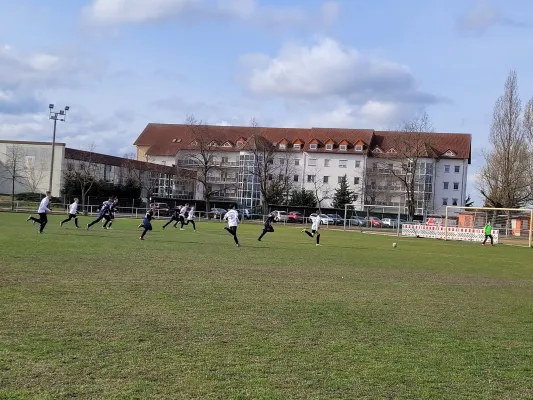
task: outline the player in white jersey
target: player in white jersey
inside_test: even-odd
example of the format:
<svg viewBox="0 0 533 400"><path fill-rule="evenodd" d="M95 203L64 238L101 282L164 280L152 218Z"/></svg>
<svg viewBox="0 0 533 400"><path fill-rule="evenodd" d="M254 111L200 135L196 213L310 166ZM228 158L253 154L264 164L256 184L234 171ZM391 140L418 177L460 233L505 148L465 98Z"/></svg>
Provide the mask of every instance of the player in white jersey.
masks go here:
<svg viewBox="0 0 533 400"><path fill-rule="evenodd" d="M186 204L180 209L180 213L178 218L181 225L180 230L184 230L183 225L185 224L185 220L189 206L190 205ZM177 223L177 221L175 225L176 227Z"/></svg>
<svg viewBox="0 0 533 400"><path fill-rule="evenodd" d="M315 216L310 217L310 218L312 222L311 232L310 233L307 229L303 229L302 232L305 232L308 236L312 237L310 238L316 237L316 246L320 246L320 235L319 231L321 222L321 219L319 211L317 211Z"/></svg>
<svg viewBox="0 0 533 400"><path fill-rule="evenodd" d="M60 226L62 227L64 223L68 222L73 219L74 219L75 224L76 228L79 228L77 215L78 213L78 207L79 199L75 198L73 203L70 205L69 210L69 214L68 218L62 221L61 220Z"/></svg>
<svg viewBox="0 0 533 400"><path fill-rule="evenodd" d="M184 225L189 225L189 223L191 223L195 232L196 232L196 228L194 218L194 214L195 208L194 206L189 209L188 214L186 220L186 222L182 221L181 224L181 230L184 230Z"/></svg>
<svg viewBox="0 0 533 400"><path fill-rule="evenodd" d="M51 192L47 191L45 196L40 203L38 210L39 219L38 219L30 215L26 221L32 221L40 224L39 229L39 233L43 233L43 231L48 221L47 214L52 211L48 208L51 197Z"/></svg>
<svg viewBox="0 0 533 400"><path fill-rule="evenodd" d="M233 204L230 209L225 215L223 219L228 221L228 226L223 228L227 231L233 236L236 246L239 247L239 242L237 236L237 229L239 222L239 218L237 210L235 210L235 206Z"/></svg>

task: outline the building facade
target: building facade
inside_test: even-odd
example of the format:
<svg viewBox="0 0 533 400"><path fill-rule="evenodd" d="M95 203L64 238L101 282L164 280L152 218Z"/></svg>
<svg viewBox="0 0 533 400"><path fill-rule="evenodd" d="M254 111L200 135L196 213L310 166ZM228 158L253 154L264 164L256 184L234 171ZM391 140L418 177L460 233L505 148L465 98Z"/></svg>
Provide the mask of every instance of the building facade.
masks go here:
<svg viewBox="0 0 533 400"><path fill-rule="evenodd" d="M253 207L262 203L256 168L258 153L250 149L250 142L259 136L269 142L273 149L272 162L275 166L272 171L289 181L293 189L313 190L317 193L323 207L331 207L333 195L341 179L345 176L354 195L354 207L361 209L370 204L392 206L405 208L412 196L417 215L443 215L447 205L463 205L467 196L466 191L468 168L471 161L471 135L451 133L420 133L380 131L365 129L341 129L313 128L307 129L216 126L205 126L202 130L202 140L197 137L197 131L190 126L177 124L148 124L135 142L138 159L148 159L153 163L183 167L198 173L208 158L212 166L208 173L209 191L215 195L212 199L235 201L242 207ZM191 199L203 200L205 187L194 179L182 179L178 176L179 185L188 186ZM413 196L407 195L406 186L411 182L414 190ZM267 178L277 179L276 175Z"/></svg>

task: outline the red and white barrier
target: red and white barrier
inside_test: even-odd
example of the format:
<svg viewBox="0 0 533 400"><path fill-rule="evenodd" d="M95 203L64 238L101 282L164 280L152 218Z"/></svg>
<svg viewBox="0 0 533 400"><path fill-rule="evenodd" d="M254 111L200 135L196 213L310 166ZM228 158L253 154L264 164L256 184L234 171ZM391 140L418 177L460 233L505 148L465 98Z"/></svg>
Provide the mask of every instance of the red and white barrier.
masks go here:
<svg viewBox="0 0 533 400"><path fill-rule="evenodd" d="M482 243L485 237L484 229L453 227L434 226L420 225L404 224L402 227L402 236L413 237L421 237L446 240L467 241ZM498 230L493 230L492 234L495 244L498 243Z"/></svg>

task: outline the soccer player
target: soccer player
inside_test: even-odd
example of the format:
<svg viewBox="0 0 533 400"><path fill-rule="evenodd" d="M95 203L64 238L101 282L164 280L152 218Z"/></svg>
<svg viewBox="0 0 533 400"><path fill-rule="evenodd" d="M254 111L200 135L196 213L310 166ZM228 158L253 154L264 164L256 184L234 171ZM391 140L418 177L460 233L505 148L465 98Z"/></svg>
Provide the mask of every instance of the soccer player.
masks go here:
<svg viewBox="0 0 533 400"><path fill-rule="evenodd" d="M163 230L170 224L175 221L177 223L173 226L176 227L176 225L179 222L179 218L180 210L179 206L175 206L173 210L173 212L170 219L169 220L162 228Z"/></svg>
<svg viewBox="0 0 533 400"><path fill-rule="evenodd" d="M228 221L228 226L223 228L227 231L233 236L235 243L237 247L240 247L239 242L237 236L237 229L239 222L239 218L238 213L235 209L235 205L232 205L230 209L225 215L223 219Z"/></svg>
<svg viewBox="0 0 533 400"><path fill-rule="evenodd" d="M316 236L316 247L320 246L320 234L319 232L321 220L318 210L315 217L311 217L312 223L312 228L311 226L312 231L310 233L307 229L303 229L302 232L304 232L309 236L312 238Z"/></svg>
<svg viewBox="0 0 533 400"><path fill-rule="evenodd" d="M483 242L482 245L485 246L487 239L491 238L490 239L491 243L491 246L494 246L492 232L492 227L490 222L487 222L487 223L484 228L484 231L485 237Z"/></svg>
<svg viewBox="0 0 533 400"><path fill-rule="evenodd" d="M193 220L194 216L195 207L193 206L189 209L188 214L186 220L186 222L182 221L181 226L181 230L184 230L184 225L189 225L189 223L191 223L195 232L196 232L196 230L195 221Z"/></svg>
<svg viewBox="0 0 533 400"><path fill-rule="evenodd" d="M184 230L183 225L185 224L185 220L189 206L190 205L186 204L180 209L178 220L179 221L174 224L174 227L176 227L178 222L182 223L181 224L181 226L180 230Z"/></svg>
<svg viewBox="0 0 533 400"><path fill-rule="evenodd" d="M48 221L47 214L52 211L48 208L51 197L51 192L47 191L45 196L40 203L38 210L39 219L36 218L30 215L26 221L33 221L33 223L40 223L39 232L42 234L45 227Z"/></svg>
<svg viewBox="0 0 533 400"><path fill-rule="evenodd" d="M98 217L97 219L87 225L87 230L91 228L90 227L104 219L105 219L107 223L110 219L109 213L110 211L110 207L113 202L113 198L111 196L108 201L104 202L99 212ZM106 228L106 226L103 227Z"/></svg>
<svg viewBox="0 0 533 400"><path fill-rule="evenodd" d="M115 217L115 213L117 212L118 198L115 197L111 203L109 205L109 219L106 219L105 223L104 223L103 227L107 229L111 229L112 224Z"/></svg>
<svg viewBox="0 0 533 400"><path fill-rule="evenodd" d="M75 198L73 203L70 205L69 210L69 214L68 218L60 222L60 227L62 227L64 223L68 222L74 219L75 225L78 230L79 228L77 215L78 213L78 207L79 199Z"/></svg>
<svg viewBox="0 0 533 400"><path fill-rule="evenodd" d="M139 239L140 240L144 240L144 237L148 231L152 231L152 226L151 221L153 218L154 211L151 207L147 212L143 220L143 222L137 227L139 228L143 227L145 229L144 230Z"/></svg>
<svg viewBox="0 0 533 400"><path fill-rule="evenodd" d="M274 227L273 229L272 222L274 221L275 217L274 213L270 213L267 217L264 224L264 228L262 233L258 239L258 241L262 241L260 240L269 232L274 232Z"/></svg>

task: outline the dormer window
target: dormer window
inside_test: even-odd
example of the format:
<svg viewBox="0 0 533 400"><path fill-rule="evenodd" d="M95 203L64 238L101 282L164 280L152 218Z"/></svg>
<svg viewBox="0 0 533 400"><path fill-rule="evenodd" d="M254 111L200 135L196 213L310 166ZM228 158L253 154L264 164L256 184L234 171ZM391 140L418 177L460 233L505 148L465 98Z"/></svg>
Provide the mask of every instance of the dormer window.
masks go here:
<svg viewBox="0 0 533 400"><path fill-rule="evenodd" d="M386 152L392 154L397 153L395 149L393 148L390 149Z"/></svg>
<svg viewBox="0 0 533 400"><path fill-rule="evenodd" d="M314 144L310 144L310 150L316 150L317 148L317 144L312 143Z"/></svg>
<svg viewBox="0 0 533 400"><path fill-rule="evenodd" d="M299 144L294 144L293 147L295 150L299 150L301 149L301 145Z"/></svg>
<svg viewBox="0 0 533 400"><path fill-rule="evenodd" d="M215 147L219 145L214 141L213 141L208 145L211 147Z"/></svg>
<svg viewBox="0 0 533 400"><path fill-rule="evenodd" d="M331 144L326 144L326 150L330 151L333 150L333 145Z"/></svg>
<svg viewBox="0 0 533 400"><path fill-rule="evenodd" d="M284 144L280 144L279 147L279 148L284 150L285 148L286 150L287 145L283 143Z"/></svg>
<svg viewBox="0 0 533 400"><path fill-rule="evenodd" d="M231 143L228 141L229 142L225 142L223 145L223 147L232 147Z"/></svg>
<svg viewBox="0 0 533 400"><path fill-rule="evenodd" d="M242 141L238 141L236 142L237 146L242 146L243 144L243 142Z"/></svg>
<svg viewBox="0 0 533 400"><path fill-rule="evenodd" d="M363 146L361 145L356 145L355 147L355 151L361 151L363 150Z"/></svg>
<svg viewBox="0 0 533 400"><path fill-rule="evenodd" d="M373 151L373 153L382 153L382 150L379 148L375 148Z"/></svg>
<svg viewBox="0 0 533 400"><path fill-rule="evenodd" d="M198 144L198 140L197 142L196 140L192 142L193 147L194 146L197 146Z"/></svg>
<svg viewBox="0 0 533 400"><path fill-rule="evenodd" d="M347 145L340 145L339 148L339 150L344 151L348 150L347 149Z"/></svg>
<svg viewBox="0 0 533 400"><path fill-rule="evenodd" d="M456 155L453 151L449 150L444 154L444 155L448 157L455 157Z"/></svg>

